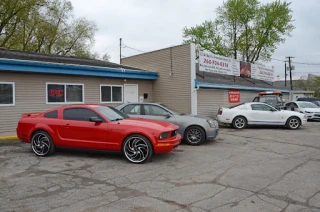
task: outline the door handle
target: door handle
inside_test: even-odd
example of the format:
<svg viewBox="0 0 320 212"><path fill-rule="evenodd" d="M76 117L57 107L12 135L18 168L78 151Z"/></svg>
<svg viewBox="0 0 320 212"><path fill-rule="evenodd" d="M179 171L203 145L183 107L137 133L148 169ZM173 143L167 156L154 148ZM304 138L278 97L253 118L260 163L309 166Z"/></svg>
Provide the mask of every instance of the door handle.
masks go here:
<svg viewBox="0 0 320 212"><path fill-rule="evenodd" d="M70 124L66 124L62 127L66 128L69 128Z"/></svg>

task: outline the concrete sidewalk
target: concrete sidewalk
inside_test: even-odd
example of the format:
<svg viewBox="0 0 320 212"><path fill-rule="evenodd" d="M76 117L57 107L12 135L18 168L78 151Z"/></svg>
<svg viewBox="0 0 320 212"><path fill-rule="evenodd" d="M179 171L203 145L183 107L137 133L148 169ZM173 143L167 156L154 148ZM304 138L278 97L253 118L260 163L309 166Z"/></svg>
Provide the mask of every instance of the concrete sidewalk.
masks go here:
<svg viewBox="0 0 320 212"><path fill-rule="evenodd" d="M10 132L0 133L0 141L3 140L16 140L18 139L17 135L15 131Z"/></svg>

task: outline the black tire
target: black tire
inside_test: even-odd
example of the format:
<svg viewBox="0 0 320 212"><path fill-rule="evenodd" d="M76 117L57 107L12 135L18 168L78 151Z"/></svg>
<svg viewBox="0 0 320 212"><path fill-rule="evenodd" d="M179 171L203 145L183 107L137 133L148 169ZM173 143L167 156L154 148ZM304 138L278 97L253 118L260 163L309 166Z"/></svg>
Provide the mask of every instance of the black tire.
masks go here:
<svg viewBox="0 0 320 212"><path fill-rule="evenodd" d="M190 126L185 130L184 137L184 141L189 145L196 146L200 145L204 142L206 137L205 132L201 127L197 126Z"/></svg>
<svg viewBox="0 0 320 212"><path fill-rule="evenodd" d="M31 142L31 148L34 153L38 156L42 157L46 157L52 155L55 151L55 146L53 140L49 134L45 131L41 130L42 131L37 131L32 135Z"/></svg>
<svg viewBox="0 0 320 212"><path fill-rule="evenodd" d="M139 134L134 134L129 136L123 141L122 146L122 153L129 162L137 164L141 164L150 161L151 158L153 154L153 148L151 143L148 138Z"/></svg>
<svg viewBox="0 0 320 212"><path fill-rule="evenodd" d="M291 130L295 130L299 128L301 126L301 122L299 118L297 117L291 117L287 120L286 124L286 127Z"/></svg>
<svg viewBox="0 0 320 212"><path fill-rule="evenodd" d="M238 116L234 118L232 122L232 124L233 128L238 129L245 129L247 126L247 119L245 117L241 116Z"/></svg>

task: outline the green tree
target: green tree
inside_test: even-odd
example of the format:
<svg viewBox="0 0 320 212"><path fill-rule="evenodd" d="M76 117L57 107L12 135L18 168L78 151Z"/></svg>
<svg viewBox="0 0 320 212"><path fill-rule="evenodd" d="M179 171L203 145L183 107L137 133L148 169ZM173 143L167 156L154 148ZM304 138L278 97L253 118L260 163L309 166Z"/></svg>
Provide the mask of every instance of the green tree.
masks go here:
<svg viewBox="0 0 320 212"><path fill-rule="evenodd" d="M261 4L258 0L228 0L216 9L217 17L215 20L206 21L200 25L189 28L185 27L183 30L183 42L188 43L192 42L197 44L201 48L220 55L236 58L242 57L242 60L253 63L258 60L268 61L279 44L285 42L285 36L289 36L294 28L292 16L292 11L290 8L290 3L285 2L281 2L277 0L273 2L265 4Z"/></svg>
<svg viewBox="0 0 320 212"><path fill-rule="evenodd" d="M294 83L293 88L295 88L295 87L299 89L310 91L314 91L315 92L314 95L316 97L320 97L320 76L305 80L298 80Z"/></svg>
<svg viewBox="0 0 320 212"><path fill-rule="evenodd" d="M13 1L11 0L5 0L7 4L1 1L0 8L7 13L12 14L11 16L5 15L11 18L9 22L5 16L0 16L0 23L3 23L2 34L0 34L0 46L11 49L51 54L55 54L91 58L96 58L97 54L90 52L94 42L94 34L97 30L96 24L84 18L74 19L73 16L73 8L71 2L68 0L14 0L16 4L8 3Z"/></svg>

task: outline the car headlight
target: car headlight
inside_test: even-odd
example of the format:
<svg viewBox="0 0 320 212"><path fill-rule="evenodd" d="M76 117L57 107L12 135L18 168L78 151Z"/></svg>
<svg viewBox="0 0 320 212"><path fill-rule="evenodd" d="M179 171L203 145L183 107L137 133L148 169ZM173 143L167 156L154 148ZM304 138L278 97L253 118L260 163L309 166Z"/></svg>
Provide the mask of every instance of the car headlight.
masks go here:
<svg viewBox="0 0 320 212"><path fill-rule="evenodd" d="M210 128L215 128L216 126L216 121L211 119L206 121L208 122L207 123L209 124Z"/></svg>
<svg viewBox="0 0 320 212"><path fill-rule="evenodd" d="M160 134L159 140L163 140L168 138L169 134L169 132L164 132Z"/></svg>

